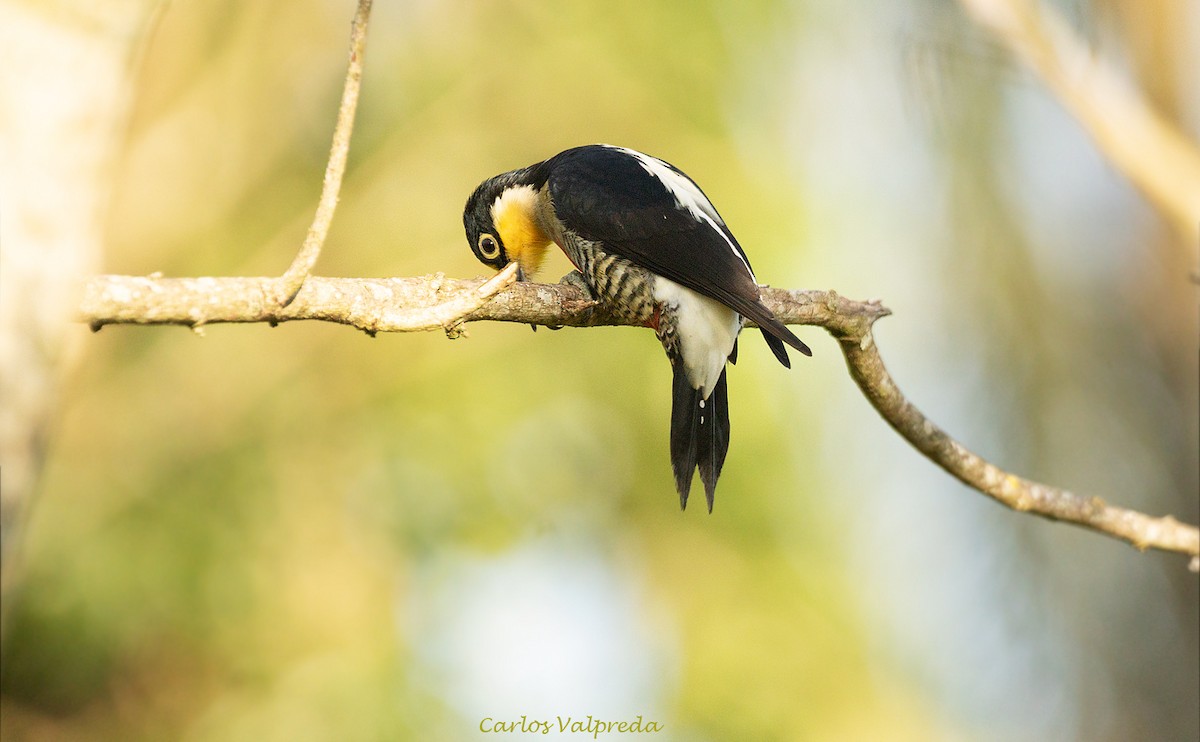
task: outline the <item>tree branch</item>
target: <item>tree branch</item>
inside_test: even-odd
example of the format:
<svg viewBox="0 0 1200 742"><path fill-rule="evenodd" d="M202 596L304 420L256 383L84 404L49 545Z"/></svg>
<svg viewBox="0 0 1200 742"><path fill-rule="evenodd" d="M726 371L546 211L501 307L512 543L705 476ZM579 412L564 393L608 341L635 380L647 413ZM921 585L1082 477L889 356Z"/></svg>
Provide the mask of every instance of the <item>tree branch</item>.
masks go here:
<svg viewBox="0 0 1200 742"><path fill-rule="evenodd" d="M513 282L513 264L492 279L459 280L437 275L414 278L359 279L310 277L289 305L281 306L273 297L274 278L168 278L107 275L96 277L86 283L78 318L97 330L108 324L174 324L197 328L211 323L322 320L350 325L368 333L443 330L455 338L464 322L493 321L576 327L625 324L573 286ZM877 301L852 301L830 291L763 289L763 302L785 323L825 327L839 342L853 380L882 417L919 451L961 481L1010 508L1077 525L1123 540L1142 550L1152 548L1192 555L1189 569L1200 571L1200 530L1168 516L1157 518L1012 475L968 450L925 417L901 392L885 368L871 332L874 321L891 313Z"/></svg>
<svg viewBox="0 0 1200 742"><path fill-rule="evenodd" d="M328 234L336 208L348 157L350 141L361 84L367 27L372 0L359 0L356 13L352 22L349 61L322 190L314 218L300 250L287 270L278 280L273 292L274 301L286 306L293 300L315 265Z"/></svg>
<svg viewBox="0 0 1200 742"><path fill-rule="evenodd" d="M964 483L1014 510L1033 513L1049 519L1073 523L1123 540L1142 550L1153 548L1192 555L1189 569L1200 572L1200 529L1181 523L1171 516L1156 518L1134 511L1109 505L1097 497L1084 497L1063 489L1031 481L1006 472L967 449L933 423L905 398L885 368L870 332L860 337L847 336L840 339L851 375L869 401L891 426L922 453Z"/></svg>

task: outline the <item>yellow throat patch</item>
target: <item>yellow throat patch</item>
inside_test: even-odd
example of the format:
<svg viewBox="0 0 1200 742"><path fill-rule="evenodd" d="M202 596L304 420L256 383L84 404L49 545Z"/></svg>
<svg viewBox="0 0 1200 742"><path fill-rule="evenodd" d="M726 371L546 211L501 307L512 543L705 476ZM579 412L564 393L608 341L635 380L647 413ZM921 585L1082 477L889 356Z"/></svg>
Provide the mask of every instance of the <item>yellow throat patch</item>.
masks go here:
<svg viewBox="0 0 1200 742"><path fill-rule="evenodd" d="M532 277L539 269L552 240L538 226L534 218L537 202L537 194L532 186L524 185L506 189L496 200L491 209L492 220L509 259L517 261L526 275Z"/></svg>

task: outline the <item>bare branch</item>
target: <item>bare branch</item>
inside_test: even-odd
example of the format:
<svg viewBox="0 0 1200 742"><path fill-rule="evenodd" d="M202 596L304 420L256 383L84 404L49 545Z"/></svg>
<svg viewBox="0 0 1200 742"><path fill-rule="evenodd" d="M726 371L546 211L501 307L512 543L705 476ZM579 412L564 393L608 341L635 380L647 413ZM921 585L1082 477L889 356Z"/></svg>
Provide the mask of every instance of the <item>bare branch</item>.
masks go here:
<svg viewBox="0 0 1200 742"><path fill-rule="evenodd" d="M373 0L359 0L357 10L352 22L349 61L329 158L324 178L322 191L314 218L301 248L286 272L279 278L272 294L275 301L284 307L293 300L315 265L328 234L336 207L348 157L350 141L361 83L367 26Z"/></svg>
<svg viewBox="0 0 1200 742"><path fill-rule="evenodd" d="M224 277L172 278L110 275L96 276L85 284L78 319L97 330L107 324L170 324L196 327L219 323L277 323L302 320L328 321L349 325L369 333L423 331L453 328L460 323L474 321L499 321L541 325L578 327L623 324L577 288L560 284L512 283L514 264L491 279L450 279L441 274L420 277L375 279L310 277L287 308L274 303L270 291L274 277ZM764 301L786 322L823 326L842 334L869 331L871 321L890 313L877 302L856 302L825 291L790 291L765 289Z"/></svg>
<svg viewBox="0 0 1200 742"><path fill-rule="evenodd" d="M85 285L79 318L97 331L106 324L171 324L197 328L216 323L277 323L300 320L321 320L349 325L369 333L426 331L440 329L451 331L515 281L516 267L514 263L490 279L464 280L447 279L441 274L416 278L364 279L310 277L290 304L280 307L271 292L278 279L267 277L224 277L170 278L108 275L95 277Z"/></svg>
<svg viewBox="0 0 1200 742"><path fill-rule="evenodd" d="M1084 497L1063 489L1031 481L1006 472L967 449L924 416L901 392L886 369L876 347L872 334L868 331L865 335L840 338L851 375L867 398L884 419L918 450L959 480L1010 508L1086 527L1128 542L1140 550L1153 548L1193 555L1189 568L1196 572L1200 553L1200 531L1169 516L1154 518L1135 511L1109 505L1097 497Z"/></svg>
<svg viewBox="0 0 1200 742"><path fill-rule="evenodd" d="M351 325L368 333L443 330L454 338L462 322L493 321L576 327L625 324L573 286L513 282L515 266L486 281L449 279L440 274L416 278L363 279L310 277L288 306L279 306L271 292L277 278L163 278L108 275L87 282L78 318L96 330L108 324L177 324L195 328L210 323L321 320ZM782 322L823 327L838 339L851 373L859 388L884 419L918 450L961 481L1013 509L1078 525L1125 541L1142 550L1152 548L1192 555L1193 572L1200 563L1200 530L1168 516L1156 518L1021 478L1002 470L966 449L924 416L904 397L886 370L870 331L875 321L891 313L877 301L855 302L830 291L763 289L763 301Z"/></svg>

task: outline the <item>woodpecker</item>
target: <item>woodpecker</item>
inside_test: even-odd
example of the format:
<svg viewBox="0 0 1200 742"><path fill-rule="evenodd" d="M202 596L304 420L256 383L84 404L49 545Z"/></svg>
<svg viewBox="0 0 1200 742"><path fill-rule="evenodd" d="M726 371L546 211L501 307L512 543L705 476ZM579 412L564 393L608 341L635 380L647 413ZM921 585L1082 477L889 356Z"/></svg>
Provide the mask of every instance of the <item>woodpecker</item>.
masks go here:
<svg viewBox="0 0 1200 742"><path fill-rule="evenodd" d="M467 239L477 259L498 271L512 261L518 262L518 281L533 277L552 243L562 249L576 269L562 280L583 286L614 314L630 322L654 329L673 368L670 456L681 507L685 509L695 470L699 471L710 513L713 506L716 484L728 450L730 431L725 362L736 363L738 336L746 319L755 321L779 363L791 368L785 344L809 356L812 351L761 303L759 286L745 252L702 189L681 170L662 160L628 148L599 144L571 148L536 164L497 175L482 182L469 197L463 215Z"/></svg>

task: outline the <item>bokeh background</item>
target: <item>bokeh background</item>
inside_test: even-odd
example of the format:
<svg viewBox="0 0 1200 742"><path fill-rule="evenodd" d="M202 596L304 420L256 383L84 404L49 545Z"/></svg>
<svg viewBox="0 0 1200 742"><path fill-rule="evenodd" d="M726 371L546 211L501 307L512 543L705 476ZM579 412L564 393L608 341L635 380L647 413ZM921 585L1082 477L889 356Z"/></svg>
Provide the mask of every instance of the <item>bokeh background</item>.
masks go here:
<svg viewBox="0 0 1200 742"><path fill-rule="evenodd" d="M800 328L815 354L784 371L750 330L730 379L733 437L714 512L678 511L667 455L670 371L651 332L622 328L531 332L527 327L480 323L455 342L434 333L369 337L338 325L210 326L201 338L181 328L71 328L83 355L64 386L23 548L22 578L4 635L0 731L6 740L450 740L480 737L480 721L565 716L660 722L659 740L1187 740L1200 738L1198 581L1178 555L1141 554L1109 538L1007 511L955 482L892 434L857 393L829 336ZM1115 171L1058 101L953 2L378 0L372 19L360 111L340 207L317 273L343 276L482 275L461 234L461 205L481 179L596 140L639 148L681 166L708 191L768 284L882 299L896 314L878 325L878 343L900 385L924 411L975 450L1010 470L1142 511L1198 522L1196 237L1181 236ZM283 272L314 211L344 70L351 1L179 2L162 9L134 59L134 97L106 211L104 273L264 276ZM1187 0L1053 2L1094 51L1114 62L1160 111L1194 138L1200 130L1200 6ZM554 281L570 267L559 255L541 278Z"/></svg>

